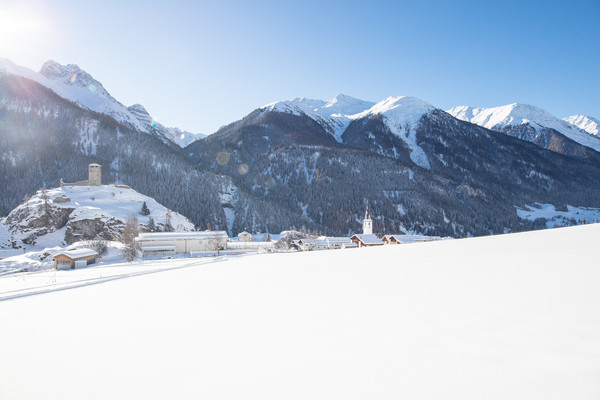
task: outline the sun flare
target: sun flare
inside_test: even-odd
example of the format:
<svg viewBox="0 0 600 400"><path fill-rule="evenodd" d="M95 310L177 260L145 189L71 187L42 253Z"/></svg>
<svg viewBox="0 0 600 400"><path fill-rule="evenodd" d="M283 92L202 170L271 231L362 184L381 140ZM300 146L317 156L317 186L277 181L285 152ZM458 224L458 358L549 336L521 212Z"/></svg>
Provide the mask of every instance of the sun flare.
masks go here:
<svg viewBox="0 0 600 400"><path fill-rule="evenodd" d="M51 31L48 17L44 15L40 9L29 8L21 4L5 5L0 2L0 38L0 51L10 54L19 54L31 51L51 39Z"/></svg>

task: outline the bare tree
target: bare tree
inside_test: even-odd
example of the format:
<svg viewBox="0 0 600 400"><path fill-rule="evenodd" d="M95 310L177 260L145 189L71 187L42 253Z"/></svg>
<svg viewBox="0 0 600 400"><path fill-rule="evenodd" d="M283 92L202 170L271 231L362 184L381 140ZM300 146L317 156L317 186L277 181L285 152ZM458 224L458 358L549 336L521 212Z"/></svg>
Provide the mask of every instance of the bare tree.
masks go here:
<svg viewBox="0 0 600 400"><path fill-rule="evenodd" d="M210 249L217 252L217 256L220 256L220 250L224 250L224 248L222 244L222 239L217 236L212 236L209 240L208 244Z"/></svg>
<svg viewBox="0 0 600 400"><path fill-rule="evenodd" d="M126 245L121 252L126 261L131 262L136 258L138 249L138 245L135 239L139 234L139 229L137 217L134 213L127 218L123 231L121 235L121 241Z"/></svg>

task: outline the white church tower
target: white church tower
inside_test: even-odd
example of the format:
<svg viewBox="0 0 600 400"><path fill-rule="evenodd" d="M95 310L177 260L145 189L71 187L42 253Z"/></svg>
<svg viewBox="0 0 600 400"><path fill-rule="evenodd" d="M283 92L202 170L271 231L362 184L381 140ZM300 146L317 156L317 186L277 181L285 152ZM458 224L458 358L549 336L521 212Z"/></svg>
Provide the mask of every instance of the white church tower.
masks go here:
<svg viewBox="0 0 600 400"><path fill-rule="evenodd" d="M372 221L371 216L369 210L369 204L367 203L366 211L365 213L365 217L363 221L363 234L372 234Z"/></svg>

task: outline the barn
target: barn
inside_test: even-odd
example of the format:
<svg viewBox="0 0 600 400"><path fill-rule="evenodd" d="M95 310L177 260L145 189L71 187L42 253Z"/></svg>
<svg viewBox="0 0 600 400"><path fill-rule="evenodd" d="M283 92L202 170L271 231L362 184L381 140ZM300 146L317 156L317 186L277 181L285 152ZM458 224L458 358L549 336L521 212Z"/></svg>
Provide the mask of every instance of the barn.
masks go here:
<svg viewBox="0 0 600 400"><path fill-rule="evenodd" d="M185 254L195 252L212 251L223 250L227 248L227 244L229 237L225 231L205 231L201 232L172 232L144 233L140 234L136 241L139 245L142 251L143 256L156 256L174 254Z"/></svg>
<svg viewBox="0 0 600 400"><path fill-rule="evenodd" d="M58 253L53 256L55 269L71 269L83 267L95 263L98 253L94 250L86 248L79 249L66 250Z"/></svg>

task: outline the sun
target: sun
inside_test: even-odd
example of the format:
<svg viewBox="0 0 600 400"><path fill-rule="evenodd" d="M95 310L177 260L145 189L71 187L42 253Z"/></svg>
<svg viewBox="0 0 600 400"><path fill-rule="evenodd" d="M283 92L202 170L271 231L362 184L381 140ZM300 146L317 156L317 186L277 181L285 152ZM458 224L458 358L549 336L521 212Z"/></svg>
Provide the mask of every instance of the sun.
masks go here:
<svg viewBox="0 0 600 400"><path fill-rule="evenodd" d="M39 8L21 3L0 2L0 43L0 52L10 55L17 55L33 51L37 48L50 40L49 34L51 36L50 22Z"/></svg>

